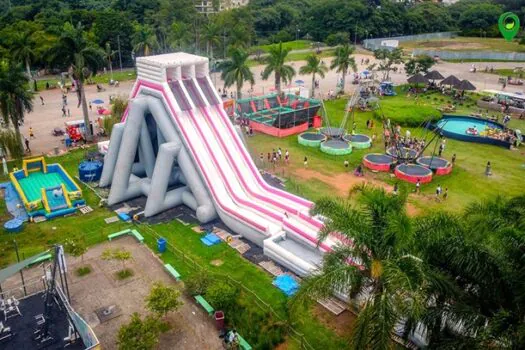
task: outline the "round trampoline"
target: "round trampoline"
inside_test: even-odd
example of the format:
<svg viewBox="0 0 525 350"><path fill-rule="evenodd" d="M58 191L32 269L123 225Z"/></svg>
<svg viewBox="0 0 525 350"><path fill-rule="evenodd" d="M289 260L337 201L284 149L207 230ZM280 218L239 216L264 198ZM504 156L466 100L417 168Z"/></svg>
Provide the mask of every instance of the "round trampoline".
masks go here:
<svg viewBox="0 0 525 350"><path fill-rule="evenodd" d="M327 137L325 135L317 133L310 132L306 132L299 135L298 136L298 141L300 145L311 147L319 147L322 142L326 141Z"/></svg>
<svg viewBox="0 0 525 350"><path fill-rule="evenodd" d="M338 138L342 137L345 133L345 130L341 128L333 127L325 127L320 129L320 132L324 135L330 138Z"/></svg>
<svg viewBox="0 0 525 350"><path fill-rule="evenodd" d="M376 153L368 154L363 158L363 164L369 169L376 171L389 172L391 166L395 161L393 157L388 155Z"/></svg>
<svg viewBox="0 0 525 350"><path fill-rule="evenodd" d="M357 134L355 135L346 135L343 137L343 141L344 140L351 143L352 147L356 149L363 149L370 148L371 146L371 139L369 136L362 134Z"/></svg>
<svg viewBox="0 0 525 350"><path fill-rule="evenodd" d="M400 159L414 159L417 155L417 151L414 150L406 147L401 148L391 147L387 149L386 153L391 156L395 158L398 158L398 154Z"/></svg>
<svg viewBox="0 0 525 350"><path fill-rule="evenodd" d="M452 166L450 162L443 158L434 156L425 156L417 159L417 164L428 168L435 172L436 175L444 175L449 174L452 170Z"/></svg>
<svg viewBox="0 0 525 350"><path fill-rule="evenodd" d="M407 182L416 183L419 179L420 183L428 183L432 181L432 171L428 168L420 165L410 164L399 164L395 169L395 173L396 177Z"/></svg>
<svg viewBox="0 0 525 350"><path fill-rule="evenodd" d="M346 155L351 153L352 151L352 146L347 142L339 140L330 140L328 141L322 142L320 148L322 152L333 155Z"/></svg>

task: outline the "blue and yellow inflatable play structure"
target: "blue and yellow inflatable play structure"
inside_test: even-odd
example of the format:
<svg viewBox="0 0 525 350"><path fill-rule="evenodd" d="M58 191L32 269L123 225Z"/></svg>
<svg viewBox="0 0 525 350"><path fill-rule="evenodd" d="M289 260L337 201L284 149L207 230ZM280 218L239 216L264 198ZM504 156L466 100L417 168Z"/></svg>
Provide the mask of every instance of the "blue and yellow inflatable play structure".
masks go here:
<svg viewBox="0 0 525 350"><path fill-rule="evenodd" d="M23 165L21 170L16 170L10 173L10 179L17 192L21 199L29 217L40 216L44 216L49 219L54 217L66 215L74 212L78 206L85 204L80 188L60 164L47 164L43 157L29 159L23 160Z"/></svg>

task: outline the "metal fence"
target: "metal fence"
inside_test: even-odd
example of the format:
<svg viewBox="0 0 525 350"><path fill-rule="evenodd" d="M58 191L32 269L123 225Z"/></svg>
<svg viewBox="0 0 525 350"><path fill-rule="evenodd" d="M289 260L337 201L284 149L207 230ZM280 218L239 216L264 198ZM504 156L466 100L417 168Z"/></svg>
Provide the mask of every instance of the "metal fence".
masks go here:
<svg viewBox="0 0 525 350"><path fill-rule="evenodd" d="M400 36L369 39L365 39L363 42L363 48L373 51L380 49L387 49L391 50L395 48L383 45L384 41L392 40L396 40L400 42L411 41L416 41L438 39L449 39L455 37L457 34L454 32L439 32L435 33L428 33L413 35Z"/></svg>
<svg viewBox="0 0 525 350"><path fill-rule="evenodd" d="M413 49L413 55L418 56L423 55L427 55L433 57L438 55L441 59L450 60L483 60L506 61L525 61L525 53L509 52L480 51L445 51L437 50Z"/></svg>

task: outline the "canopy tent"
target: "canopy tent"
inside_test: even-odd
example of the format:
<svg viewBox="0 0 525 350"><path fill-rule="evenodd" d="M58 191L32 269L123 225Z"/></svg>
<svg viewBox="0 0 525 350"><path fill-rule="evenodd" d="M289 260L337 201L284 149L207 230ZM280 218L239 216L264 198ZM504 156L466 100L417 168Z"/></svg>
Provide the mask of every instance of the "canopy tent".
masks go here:
<svg viewBox="0 0 525 350"><path fill-rule="evenodd" d="M4 282L5 280L28 266L29 266L39 259L41 257L49 253L50 251L51 250L47 250L17 263L9 266L1 270L0 271L0 283Z"/></svg>
<svg viewBox="0 0 525 350"><path fill-rule="evenodd" d="M407 79L408 83L417 85L418 84L428 84L429 82L429 80L419 73L418 73Z"/></svg>
<svg viewBox="0 0 525 350"><path fill-rule="evenodd" d="M444 78L438 71L434 70L426 74L424 77L430 80L443 80Z"/></svg>
<svg viewBox="0 0 525 350"><path fill-rule="evenodd" d="M459 83L459 84L455 86L456 89L464 91L472 91L476 90L476 88L471 82L467 80L464 80Z"/></svg>
<svg viewBox="0 0 525 350"><path fill-rule="evenodd" d="M461 82L458 78L453 75L451 75L440 82L441 85L446 85L455 86L460 84Z"/></svg>

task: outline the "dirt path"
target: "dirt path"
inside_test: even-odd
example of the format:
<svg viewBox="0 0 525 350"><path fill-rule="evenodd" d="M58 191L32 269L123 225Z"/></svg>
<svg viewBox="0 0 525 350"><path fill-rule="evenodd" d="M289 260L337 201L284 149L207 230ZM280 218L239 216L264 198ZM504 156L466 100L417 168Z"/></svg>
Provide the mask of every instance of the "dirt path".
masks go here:
<svg viewBox="0 0 525 350"><path fill-rule="evenodd" d="M303 179L303 180L316 179L329 185L335 189L338 196L345 198L348 196L350 190L354 187L360 185L369 185L382 188L389 192L393 191L393 186L387 184L379 180L371 178L368 174L363 177L358 177L350 173L342 173L335 175L326 175L314 170L301 168L299 168L292 171L290 175ZM411 216L417 216L420 212L419 208L410 203L407 203L407 213ZM413 198L413 195L409 196Z"/></svg>

